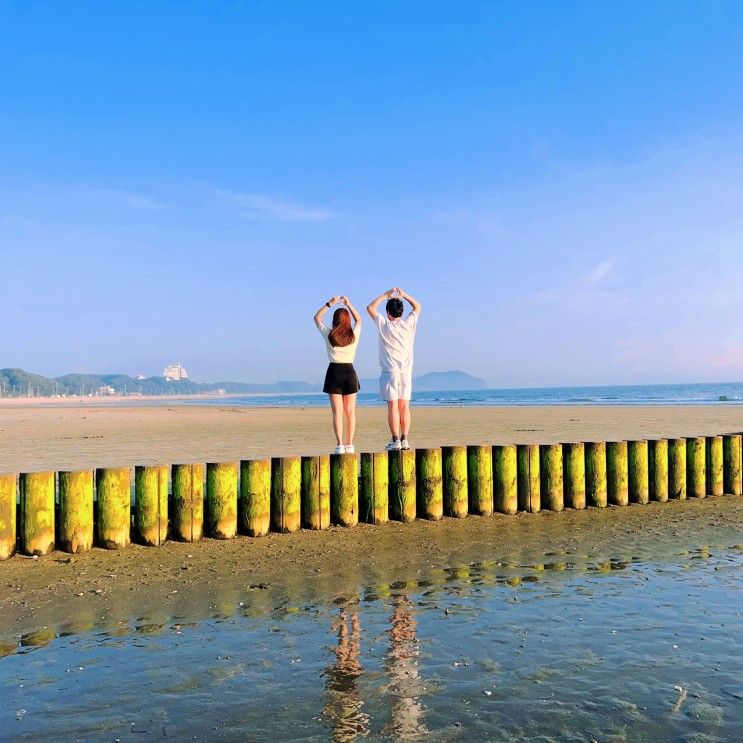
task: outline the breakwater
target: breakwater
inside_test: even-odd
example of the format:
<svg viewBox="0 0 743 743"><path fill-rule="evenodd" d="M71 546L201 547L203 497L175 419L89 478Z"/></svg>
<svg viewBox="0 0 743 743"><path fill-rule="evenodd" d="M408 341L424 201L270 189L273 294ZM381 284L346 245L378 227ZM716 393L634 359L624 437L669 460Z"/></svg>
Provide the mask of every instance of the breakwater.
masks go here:
<svg viewBox="0 0 743 743"><path fill-rule="evenodd" d="M78 554L95 546L106 549L123 549L132 541L154 547L169 539L193 542L205 537L228 540L239 533L258 538L270 532L292 532L301 528L322 530L333 524L351 528L360 521L379 525L391 519L404 521L512 513L642 504L652 501L742 494L742 438L740 432L711 436L668 439L550 444L449 446L387 453L260 459L226 462L106 468L96 470L0 474L0 560L17 553L42 556L56 549Z"/></svg>

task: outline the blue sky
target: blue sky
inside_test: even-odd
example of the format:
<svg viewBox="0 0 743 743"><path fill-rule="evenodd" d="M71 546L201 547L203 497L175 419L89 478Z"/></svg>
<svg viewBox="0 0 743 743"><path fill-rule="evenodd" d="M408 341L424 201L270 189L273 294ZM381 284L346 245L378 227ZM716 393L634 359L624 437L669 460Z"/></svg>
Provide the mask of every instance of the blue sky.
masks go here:
<svg viewBox="0 0 743 743"><path fill-rule="evenodd" d="M424 303L417 345L417 372L461 368L500 386L743 380L743 6L736 2L364 2L0 2L0 366L18 366L45 374L95 370L153 374L179 359L197 380L321 379L327 361L310 317L330 294L347 292L360 306L389 286L400 284ZM357 365L364 377L376 372L376 338L367 322Z"/></svg>

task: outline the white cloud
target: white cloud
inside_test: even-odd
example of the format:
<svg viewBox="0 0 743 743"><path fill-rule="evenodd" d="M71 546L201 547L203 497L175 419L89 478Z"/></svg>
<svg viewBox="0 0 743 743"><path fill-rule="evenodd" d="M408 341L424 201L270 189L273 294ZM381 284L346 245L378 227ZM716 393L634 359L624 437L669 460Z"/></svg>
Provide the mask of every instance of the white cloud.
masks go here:
<svg viewBox="0 0 743 743"><path fill-rule="evenodd" d="M243 215L251 217L261 216L284 221L323 221L333 217L334 213L328 209L288 201L284 199L260 194L229 191L217 189L216 193L220 197L234 202L244 209Z"/></svg>
<svg viewBox="0 0 743 743"><path fill-rule="evenodd" d="M605 260L599 264L584 276L584 282L590 286L595 286L600 283L610 274L614 265L614 260Z"/></svg>

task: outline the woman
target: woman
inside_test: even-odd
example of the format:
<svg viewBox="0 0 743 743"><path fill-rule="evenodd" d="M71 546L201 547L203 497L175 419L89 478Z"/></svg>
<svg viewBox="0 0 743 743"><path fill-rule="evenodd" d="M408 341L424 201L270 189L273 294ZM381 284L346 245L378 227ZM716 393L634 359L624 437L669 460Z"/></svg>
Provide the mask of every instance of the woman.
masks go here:
<svg viewBox="0 0 743 743"><path fill-rule="evenodd" d="M355 414L356 394L361 387L353 365L361 329L362 318L346 296L334 296L315 313L314 320L318 329L325 339L329 363L323 389L329 396L337 445L332 454L354 453ZM324 314L333 304L345 305L335 310L332 321L332 327L328 328L323 321ZM344 417L346 429L345 444L343 435Z"/></svg>

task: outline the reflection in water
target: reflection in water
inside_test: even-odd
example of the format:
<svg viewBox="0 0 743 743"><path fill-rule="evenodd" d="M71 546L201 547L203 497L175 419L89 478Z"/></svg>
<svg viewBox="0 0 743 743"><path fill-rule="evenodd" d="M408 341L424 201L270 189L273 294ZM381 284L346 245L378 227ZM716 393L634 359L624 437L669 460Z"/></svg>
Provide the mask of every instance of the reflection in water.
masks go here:
<svg viewBox="0 0 743 743"><path fill-rule="evenodd" d="M390 639L391 643L385 658L385 666L390 678L389 692L392 697L392 703L389 727L396 740L405 741L422 740L428 731L423 723L425 709L419 699L425 689L419 673L418 660L420 652L412 604L406 595L396 595L395 606L391 619Z"/></svg>
<svg viewBox="0 0 743 743"><path fill-rule="evenodd" d="M323 712L330 718L332 725L332 740L345 743L355 740L358 735L365 736L369 734L369 718L363 710L364 704L358 688L358 679L363 671L360 659L361 645L361 625L357 609L345 606L340 609L338 620L333 624L338 633L338 642L335 650L336 662L326 669L327 678L326 689L327 702Z"/></svg>

